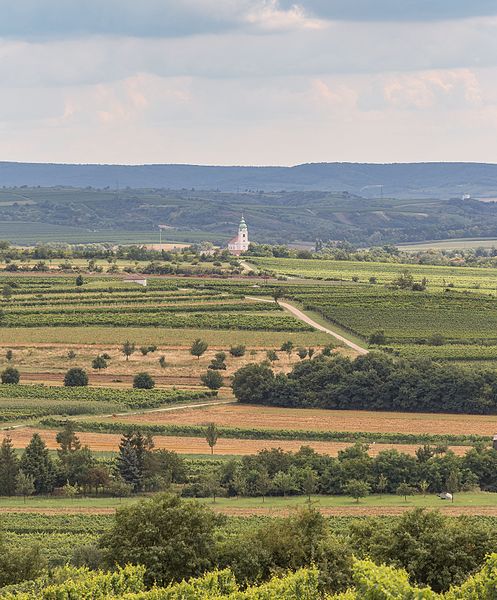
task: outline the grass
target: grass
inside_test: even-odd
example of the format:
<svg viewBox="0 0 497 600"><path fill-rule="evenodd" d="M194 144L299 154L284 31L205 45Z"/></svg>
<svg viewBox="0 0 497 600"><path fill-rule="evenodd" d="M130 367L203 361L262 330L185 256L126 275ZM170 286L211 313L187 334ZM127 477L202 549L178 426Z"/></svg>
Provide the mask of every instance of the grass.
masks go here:
<svg viewBox="0 0 497 600"><path fill-rule="evenodd" d="M182 346L189 345L193 339L200 337L210 345L217 347L240 343L253 347L279 347L284 341L291 340L296 345L310 346L317 345L325 345L330 342L330 336L321 332L287 332L187 329L154 328L146 327L58 327L0 328L0 344L4 345L15 344L109 344L122 344L126 339L138 340L143 344L155 344L167 346Z"/></svg>
<svg viewBox="0 0 497 600"><path fill-rule="evenodd" d="M497 509L497 494L488 492L462 492L454 495L454 502L443 501L435 494L408 496L406 502L403 497L395 495L373 495L363 498L358 502L353 498L345 496L311 496L311 506L324 509L345 507L382 508L404 507L413 508L420 507L436 509L450 506L461 508L477 508L488 507ZM136 502L140 498L120 498L97 497L75 498L71 499L58 497L28 497L25 503L21 497L0 497L0 510L7 512L11 510L21 509L51 511L65 511L72 512L91 510L108 512L125 505ZM215 507L219 510L229 512L240 510L248 511L293 509L308 505L308 499L303 496L290 496L288 497L268 497L263 500L259 497L253 498L217 498L214 504L212 498L197 499L203 503Z"/></svg>

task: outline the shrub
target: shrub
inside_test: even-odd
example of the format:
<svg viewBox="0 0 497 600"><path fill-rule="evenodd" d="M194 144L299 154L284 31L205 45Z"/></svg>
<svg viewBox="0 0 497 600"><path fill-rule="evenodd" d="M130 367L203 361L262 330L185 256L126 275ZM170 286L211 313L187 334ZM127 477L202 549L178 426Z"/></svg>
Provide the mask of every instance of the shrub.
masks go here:
<svg viewBox="0 0 497 600"><path fill-rule="evenodd" d="M155 384L154 380L149 373L145 372L141 372L136 375L133 380L133 387L137 389L150 389L154 388Z"/></svg>
<svg viewBox="0 0 497 600"><path fill-rule="evenodd" d="M204 384L212 390L216 390L223 386L223 378L216 370L208 369L206 373L201 376L201 379Z"/></svg>
<svg viewBox="0 0 497 600"><path fill-rule="evenodd" d="M2 372L1 376L1 380L2 384L18 384L20 380L20 374L17 369L12 367L8 367Z"/></svg>
<svg viewBox="0 0 497 600"><path fill-rule="evenodd" d="M229 351L231 356L236 357L241 357L245 355L246 351L246 349L245 345L237 345L235 346L231 346L231 347Z"/></svg>
<svg viewBox="0 0 497 600"><path fill-rule="evenodd" d="M64 379L64 386L69 387L82 387L88 385L88 376L85 370L80 368L70 368L66 373Z"/></svg>

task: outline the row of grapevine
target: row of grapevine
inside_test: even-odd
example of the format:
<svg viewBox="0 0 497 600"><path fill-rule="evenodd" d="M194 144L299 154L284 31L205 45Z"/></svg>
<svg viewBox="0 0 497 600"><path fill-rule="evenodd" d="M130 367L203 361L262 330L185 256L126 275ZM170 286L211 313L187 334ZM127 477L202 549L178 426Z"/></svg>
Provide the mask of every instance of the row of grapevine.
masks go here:
<svg viewBox="0 0 497 600"><path fill-rule="evenodd" d="M423 444L461 446L471 446L480 442L487 443L492 440L492 436L455 434L404 433L341 431L295 430L218 426L219 436L232 439L273 440L323 441L397 444ZM84 419L84 421L75 421L75 426L79 431L122 434L137 429L146 434L181 437L205 437L205 427L201 425L161 424L147 424L131 425L114 421L93 421ZM49 428L58 428L63 426L63 420L55 418L47 418L40 421L40 425Z"/></svg>

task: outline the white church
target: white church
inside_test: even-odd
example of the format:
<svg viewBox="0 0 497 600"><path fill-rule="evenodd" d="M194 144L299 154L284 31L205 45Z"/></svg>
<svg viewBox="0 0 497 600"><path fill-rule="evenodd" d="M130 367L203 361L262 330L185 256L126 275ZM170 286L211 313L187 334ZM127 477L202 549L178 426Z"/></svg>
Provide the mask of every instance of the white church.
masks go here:
<svg viewBox="0 0 497 600"><path fill-rule="evenodd" d="M238 256L243 252L247 251L249 246L248 229L245 220L242 214L241 220L239 225L238 234L234 237L228 242L228 251L232 254Z"/></svg>

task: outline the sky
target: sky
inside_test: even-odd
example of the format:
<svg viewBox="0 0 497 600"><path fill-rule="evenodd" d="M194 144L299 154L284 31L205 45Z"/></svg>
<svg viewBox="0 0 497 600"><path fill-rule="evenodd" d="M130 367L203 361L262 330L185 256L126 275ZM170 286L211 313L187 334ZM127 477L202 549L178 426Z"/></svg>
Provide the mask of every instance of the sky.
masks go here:
<svg viewBox="0 0 497 600"><path fill-rule="evenodd" d="M310 162L397 162L454 161L497 162L497 0L219 0L0 0L0 160L75 163L179 163L241 165L289 165Z"/></svg>

